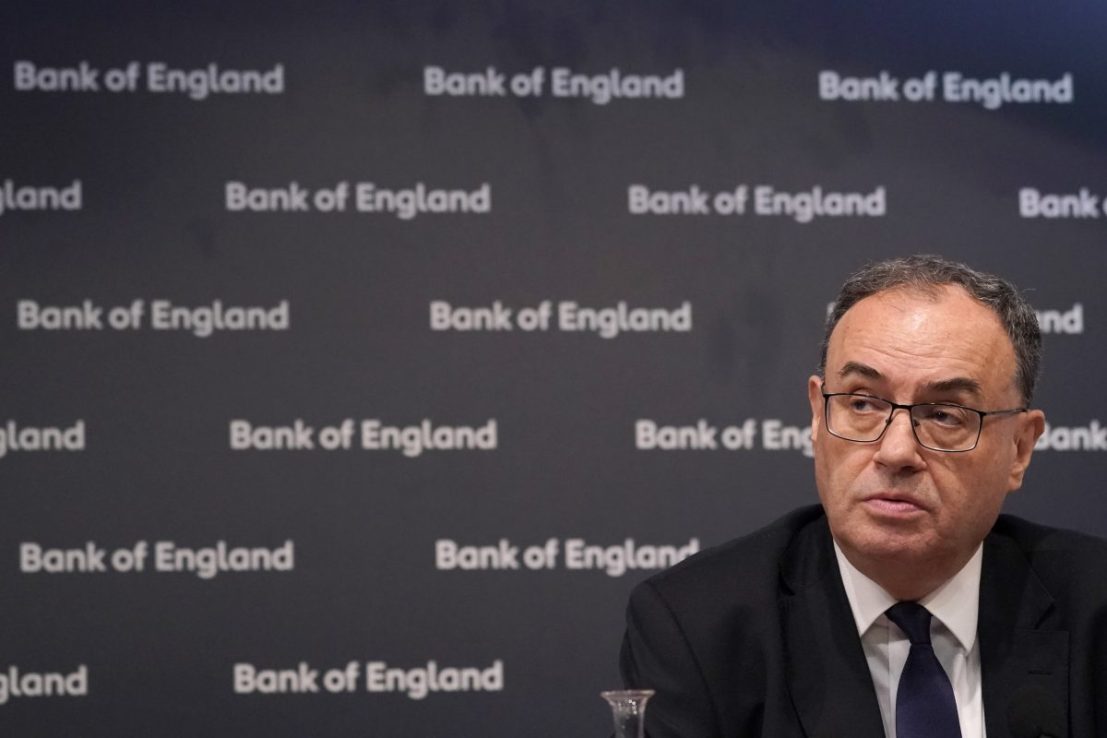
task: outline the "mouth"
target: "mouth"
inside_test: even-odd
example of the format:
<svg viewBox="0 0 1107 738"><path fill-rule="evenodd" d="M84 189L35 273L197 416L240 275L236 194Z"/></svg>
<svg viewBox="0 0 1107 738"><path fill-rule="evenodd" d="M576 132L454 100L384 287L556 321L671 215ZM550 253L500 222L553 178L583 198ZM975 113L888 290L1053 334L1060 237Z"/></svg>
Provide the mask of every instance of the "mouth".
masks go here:
<svg viewBox="0 0 1107 738"><path fill-rule="evenodd" d="M916 497L909 494L894 492L878 492L864 498L863 503L868 510L875 514L888 517L909 517L926 513L929 508Z"/></svg>

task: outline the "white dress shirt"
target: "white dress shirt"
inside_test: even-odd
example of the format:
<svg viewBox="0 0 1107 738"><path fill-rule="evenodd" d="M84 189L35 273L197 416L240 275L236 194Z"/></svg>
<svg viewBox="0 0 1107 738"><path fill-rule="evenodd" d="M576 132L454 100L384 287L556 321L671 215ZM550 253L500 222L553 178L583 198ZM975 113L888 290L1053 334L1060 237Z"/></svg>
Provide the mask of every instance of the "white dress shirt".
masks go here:
<svg viewBox="0 0 1107 738"><path fill-rule="evenodd" d="M960 572L918 602L932 612L931 635L934 653L950 679L958 709L962 738L986 738L981 688L981 670L977 629L982 551L981 545ZM895 717L896 689L910 649L908 637L883 613L898 601L850 564L835 540L834 547L842 579L872 676L887 738L896 738Z"/></svg>

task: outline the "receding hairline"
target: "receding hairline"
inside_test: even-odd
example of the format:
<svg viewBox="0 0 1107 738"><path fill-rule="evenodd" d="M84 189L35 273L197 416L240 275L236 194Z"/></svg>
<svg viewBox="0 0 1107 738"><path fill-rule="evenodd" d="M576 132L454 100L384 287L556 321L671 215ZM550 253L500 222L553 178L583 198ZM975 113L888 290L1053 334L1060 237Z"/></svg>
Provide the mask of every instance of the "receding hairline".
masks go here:
<svg viewBox="0 0 1107 738"><path fill-rule="evenodd" d="M841 319L857 304L868 298L898 290L913 290L916 295L938 299L947 285L961 287L967 294L997 317L1015 352L1016 360L1015 380L1025 405L1031 402L1040 372L1042 357L1041 332L1033 308L1012 282L1000 276L976 270L965 264L931 254L916 254L867 264L848 278L841 286L826 318L819 350L818 376L824 376L830 339Z"/></svg>
<svg viewBox="0 0 1107 738"><path fill-rule="evenodd" d="M859 306L875 298L901 297L912 298L922 298L934 305L954 295L961 295L983 310L990 318L1009 351L1014 368L1011 374L1011 387L1018 393L1018 352L1000 316L992 306L974 296L968 289L956 282L949 283L897 284L865 296L854 303L840 316L829 336L827 358L829 360L829 348L843 323L847 323L848 316ZM932 391L964 391L979 397L983 397L983 387L975 378L963 376L950 376L925 382L924 389ZM843 378L852 374L857 374L873 380L889 379L879 369L861 361L847 359L842 366L833 372L836 377ZM828 365L823 367L825 375L831 373L832 369Z"/></svg>

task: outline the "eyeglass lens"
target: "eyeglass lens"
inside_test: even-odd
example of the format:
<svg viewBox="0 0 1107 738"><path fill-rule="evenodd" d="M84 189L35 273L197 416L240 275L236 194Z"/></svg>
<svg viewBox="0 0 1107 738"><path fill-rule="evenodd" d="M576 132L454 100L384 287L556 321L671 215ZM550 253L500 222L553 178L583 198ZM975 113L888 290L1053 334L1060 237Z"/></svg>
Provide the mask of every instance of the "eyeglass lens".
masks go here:
<svg viewBox="0 0 1107 738"><path fill-rule="evenodd" d="M975 411L954 405L942 404L924 404L912 407L910 413L912 428L919 443L935 450L957 451L970 449L975 445L981 425L981 416ZM876 398L859 395L835 395L828 398L827 408L828 412L827 425L830 432L848 440L870 442L877 440L884 432L889 422L892 411L892 403Z"/></svg>

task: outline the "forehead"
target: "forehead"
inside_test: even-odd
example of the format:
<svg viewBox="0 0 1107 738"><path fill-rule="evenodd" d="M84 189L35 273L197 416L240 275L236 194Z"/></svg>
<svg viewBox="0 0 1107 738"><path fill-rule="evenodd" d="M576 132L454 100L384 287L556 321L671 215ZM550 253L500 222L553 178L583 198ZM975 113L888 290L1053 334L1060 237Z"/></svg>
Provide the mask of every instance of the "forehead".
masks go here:
<svg viewBox="0 0 1107 738"><path fill-rule="evenodd" d="M990 399L1014 387L1016 361L1012 344L995 312L972 297L960 286L946 285L931 291L903 288L884 291L863 299L845 313L832 333L828 348L826 372L829 380L845 368L859 365L874 369L882 379L893 383L934 384L957 378L973 380Z"/></svg>

